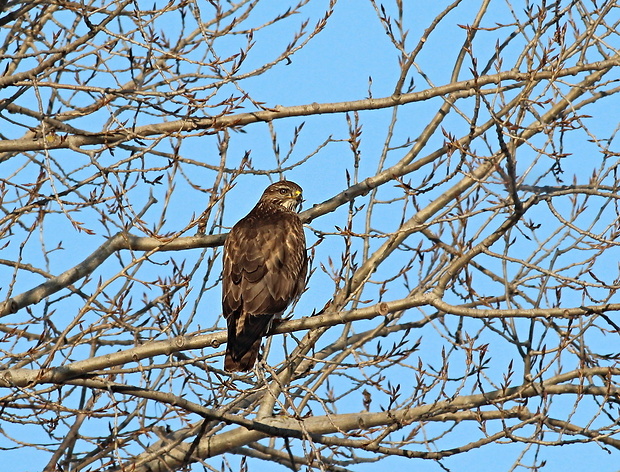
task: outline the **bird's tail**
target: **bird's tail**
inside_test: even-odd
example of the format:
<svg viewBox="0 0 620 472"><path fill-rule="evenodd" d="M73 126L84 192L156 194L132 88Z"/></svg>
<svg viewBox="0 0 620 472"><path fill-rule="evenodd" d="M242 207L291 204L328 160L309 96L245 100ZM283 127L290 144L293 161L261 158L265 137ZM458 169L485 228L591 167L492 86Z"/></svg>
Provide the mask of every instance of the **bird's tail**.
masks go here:
<svg viewBox="0 0 620 472"><path fill-rule="evenodd" d="M264 314L262 315L248 315L238 318L234 316L229 317L227 321L228 325L228 337L226 353L224 365L224 369L229 372L238 371L244 372L252 369L257 359L261 344L262 338L268 331L274 316L270 314Z"/></svg>

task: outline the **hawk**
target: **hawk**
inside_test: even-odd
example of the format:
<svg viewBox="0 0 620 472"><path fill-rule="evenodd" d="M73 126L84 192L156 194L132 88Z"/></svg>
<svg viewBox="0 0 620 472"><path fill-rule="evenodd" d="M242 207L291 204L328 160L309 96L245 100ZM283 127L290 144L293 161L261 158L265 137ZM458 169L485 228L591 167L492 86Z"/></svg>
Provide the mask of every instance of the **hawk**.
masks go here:
<svg viewBox="0 0 620 472"><path fill-rule="evenodd" d="M226 371L250 371L256 362L262 339L268 332L274 319L282 314L289 304L299 296L305 287L307 271L307 257L304 232L302 223L296 211L300 208L302 200L302 187L290 181L280 181L267 187L255 207L233 227L225 241L223 260L223 281L222 298L223 314L227 321L228 337L224 367Z"/></svg>

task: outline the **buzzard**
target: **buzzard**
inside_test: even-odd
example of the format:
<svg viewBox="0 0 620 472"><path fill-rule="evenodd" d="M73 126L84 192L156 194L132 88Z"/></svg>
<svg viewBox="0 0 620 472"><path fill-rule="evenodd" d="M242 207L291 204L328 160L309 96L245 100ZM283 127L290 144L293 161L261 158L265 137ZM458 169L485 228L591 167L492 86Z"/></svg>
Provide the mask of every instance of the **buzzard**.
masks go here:
<svg viewBox="0 0 620 472"><path fill-rule="evenodd" d="M252 369L257 359L262 337L266 335L274 318L279 317L291 302L299 296L305 287L307 271L307 257L303 227L297 213L302 201L302 188L291 181L280 181L267 187L255 207L232 228L224 243L222 304L224 315L227 321L228 337L224 367L226 371L248 371Z"/></svg>

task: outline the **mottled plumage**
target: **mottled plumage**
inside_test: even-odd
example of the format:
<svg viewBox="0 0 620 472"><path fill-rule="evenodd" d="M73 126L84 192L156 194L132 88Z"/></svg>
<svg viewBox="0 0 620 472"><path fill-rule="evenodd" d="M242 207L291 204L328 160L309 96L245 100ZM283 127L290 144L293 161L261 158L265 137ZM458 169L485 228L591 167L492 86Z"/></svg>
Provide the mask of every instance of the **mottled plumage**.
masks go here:
<svg viewBox="0 0 620 472"><path fill-rule="evenodd" d="M223 286L222 297L223 311L228 327L228 339L224 368L228 371L249 371L256 361L262 338L268 331L274 318L282 314L289 304L297 298L304 289L307 272L307 257L303 227L296 211L302 202L302 188L289 181L281 181L268 186L256 206L232 228L225 242L223 261Z"/></svg>

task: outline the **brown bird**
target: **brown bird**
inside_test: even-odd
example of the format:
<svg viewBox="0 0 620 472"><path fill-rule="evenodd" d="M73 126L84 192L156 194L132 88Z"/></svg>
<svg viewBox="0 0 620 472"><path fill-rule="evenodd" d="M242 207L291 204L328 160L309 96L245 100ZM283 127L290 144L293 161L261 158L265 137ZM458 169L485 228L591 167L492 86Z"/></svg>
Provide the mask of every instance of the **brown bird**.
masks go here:
<svg viewBox="0 0 620 472"><path fill-rule="evenodd" d="M300 295L305 286L307 271L307 257L304 232L301 220L296 212L302 204L302 188L291 181L280 181L267 187L255 207L232 228L224 243L222 305L228 328L228 338L224 367L226 371L250 371L256 362L262 339L269 330L274 319L282 314L290 303Z"/></svg>

